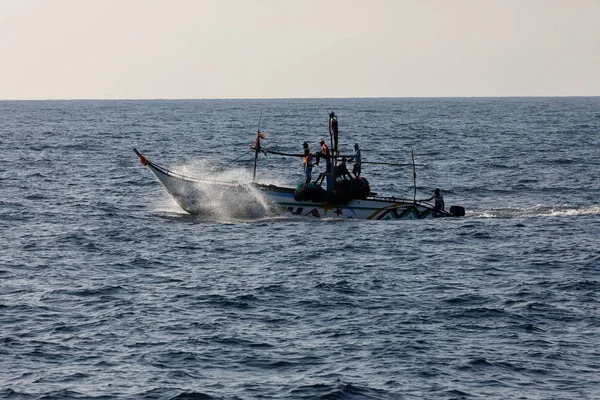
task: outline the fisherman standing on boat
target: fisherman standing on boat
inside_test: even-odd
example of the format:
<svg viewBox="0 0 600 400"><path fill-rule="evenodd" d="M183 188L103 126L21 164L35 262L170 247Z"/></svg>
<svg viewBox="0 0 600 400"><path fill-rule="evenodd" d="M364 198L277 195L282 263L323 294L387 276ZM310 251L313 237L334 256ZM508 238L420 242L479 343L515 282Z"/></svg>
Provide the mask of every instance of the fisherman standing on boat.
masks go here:
<svg viewBox="0 0 600 400"><path fill-rule="evenodd" d="M306 167L306 162L307 156L306 158L307 152L307 151L310 152L309 148L309 144L305 141L303 144L303 164L303 168L305 171Z"/></svg>
<svg viewBox="0 0 600 400"><path fill-rule="evenodd" d="M333 146L333 154L338 155L338 122L337 117L336 117L334 112L332 111L329 115L329 130L330 136L332 140Z"/></svg>
<svg viewBox="0 0 600 400"><path fill-rule="evenodd" d="M354 155L348 159L350 161L354 160L354 163L352 172L358 180L361 172L361 152L358 143L354 143Z"/></svg>
<svg viewBox="0 0 600 400"><path fill-rule="evenodd" d="M303 162L304 166L305 176L305 186L308 186L312 178L313 158L313 154L309 152L308 146L306 146L304 152Z"/></svg>
<svg viewBox="0 0 600 400"><path fill-rule="evenodd" d="M326 162L326 167L325 172L320 174L318 178L316 183L318 184L322 183L323 180L326 176L327 180L327 190L330 191L332 190L332 167L330 153L329 149L327 145L324 140L320 140L321 147L321 151L317 152L315 165L319 165L320 158L324 158Z"/></svg>
<svg viewBox="0 0 600 400"><path fill-rule="evenodd" d="M443 197L440 192L439 188L436 188L433 195L429 198L424 201L427 201L434 200L434 210L437 211L443 210L445 206Z"/></svg>

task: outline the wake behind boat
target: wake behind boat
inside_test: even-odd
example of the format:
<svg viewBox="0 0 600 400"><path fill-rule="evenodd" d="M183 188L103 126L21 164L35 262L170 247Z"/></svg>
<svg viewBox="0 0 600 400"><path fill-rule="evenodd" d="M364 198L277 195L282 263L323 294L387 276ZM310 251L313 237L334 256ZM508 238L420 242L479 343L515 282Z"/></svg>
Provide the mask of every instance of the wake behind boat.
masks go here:
<svg viewBox="0 0 600 400"><path fill-rule="evenodd" d="M336 168L328 167L327 182L327 190L309 180L293 188L262 184L254 182L249 183L229 182L201 179L177 173L151 161L136 149L134 149L141 163L149 169L182 209L191 214L212 215L226 209L228 216L239 217L248 217L267 214L271 215L286 214L324 218L368 219L375 220L406 219L418 219L465 216L464 207L453 206L447 211L443 208L422 200L416 200L416 184L414 199L378 196L370 191L370 185L364 177L355 177L351 179L335 179ZM264 137L259 128L253 148L255 152L254 176L255 176L258 157L261 152L301 158L303 154L290 154L267 150L261 147L260 139ZM334 153L318 155L334 166L341 156L337 154L337 133L331 135Z"/></svg>

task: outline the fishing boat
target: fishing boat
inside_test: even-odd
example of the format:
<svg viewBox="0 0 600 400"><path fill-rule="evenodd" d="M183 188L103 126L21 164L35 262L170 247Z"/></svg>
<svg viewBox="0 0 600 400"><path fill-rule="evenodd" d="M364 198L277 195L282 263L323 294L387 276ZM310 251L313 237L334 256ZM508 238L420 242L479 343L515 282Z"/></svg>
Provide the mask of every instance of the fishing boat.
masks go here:
<svg viewBox="0 0 600 400"><path fill-rule="evenodd" d="M262 147L260 139L265 137L260 131L260 122L253 148L255 152L253 181L248 183L208 180L182 174L168 169L150 160L136 149L134 149L142 165L149 169L155 177L183 210L193 215L213 215L225 210L228 216L243 217L270 214L285 214L297 216L310 216L320 218L335 218L381 220L410 219L421 219L465 216L465 209L460 206L452 206L447 210L437 207L428 201L416 199L416 182L413 199L379 196L371 191L368 181L363 177L343 180L335 177L335 168L327 175L328 184L326 189L312 182L308 183L304 182L293 188L255 182L257 162L260 153L268 153L292 157L302 157L302 154L291 154L268 150ZM337 158L342 158L336 152L332 152L328 161L336 165ZM331 132L332 148L337 149L337 132ZM416 177L414 158L413 154L413 177Z"/></svg>

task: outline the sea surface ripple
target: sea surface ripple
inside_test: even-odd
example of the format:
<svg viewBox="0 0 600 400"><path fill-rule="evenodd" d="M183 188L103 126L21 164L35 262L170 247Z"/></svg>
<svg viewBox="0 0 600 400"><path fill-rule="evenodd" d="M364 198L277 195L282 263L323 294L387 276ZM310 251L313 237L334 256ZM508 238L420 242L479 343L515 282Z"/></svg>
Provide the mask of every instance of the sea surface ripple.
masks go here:
<svg viewBox="0 0 600 400"><path fill-rule="evenodd" d="M0 398L24 399L599 399L600 389L600 97L581 98L313 99L265 100L45 101L0 101L0 230ZM466 207L466 218L417 221L344 221L267 215L240 220L228 217L226 203L217 219L188 215L179 208L132 153L135 146L155 162L188 174L251 182L253 155L249 149L259 128L266 136L264 145L274 150L298 152L304 140L315 150L319 139L327 137L327 114L333 109L339 117L341 148L349 154L355 141L361 144L365 161L408 163L413 149L417 160L417 197L427 197L439 186L447 203ZM383 195L412 196L412 169L365 163L363 170L373 190ZM259 159L257 181L292 186L303 180L301 162L271 155Z"/></svg>

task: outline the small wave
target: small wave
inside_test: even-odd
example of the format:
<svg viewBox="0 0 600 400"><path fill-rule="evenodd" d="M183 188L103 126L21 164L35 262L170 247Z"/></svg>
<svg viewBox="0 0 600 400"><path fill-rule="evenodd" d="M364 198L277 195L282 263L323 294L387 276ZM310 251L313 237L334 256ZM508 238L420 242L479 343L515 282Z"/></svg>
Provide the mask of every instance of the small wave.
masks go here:
<svg viewBox="0 0 600 400"><path fill-rule="evenodd" d="M184 392L170 398L170 400L214 400L219 399L218 397L214 397L210 395L201 392L187 391L189 392Z"/></svg>
<svg viewBox="0 0 600 400"><path fill-rule="evenodd" d="M471 397L472 395L466 392L456 389L452 389L445 392L446 395L451 396L448 398L453 399L463 399L467 397Z"/></svg>
<svg viewBox="0 0 600 400"><path fill-rule="evenodd" d="M46 394L35 398L42 400L52 400L57 399L55 400L72 399L87 399L91 397L72 390L66 389L62 389L56 391L50 392ZM95 399L108 399L109 397L101 396L103 397L92 397Z"/></svg>
<svg viewBox="0 0 600 400"><path fill-rule="evenodd" d="M583 280L581 281L569 281L562 283L556 284L556 289L567 291L577 291L595 293L600 289L600 282L593 280Z"/></svg>
<svg viewBox="0 0 600 400"><path fill-rule="evenodd" d="M203 296L200 297L202 301L213 306L236 309L245 309L254 307L259 298L252 295L230 296L215 294L211 295Z"/></svg>
<svg viewBox="0 0 600 400"><path fill-rule="evenodd" d="M63 289L53 290L53 294L63 294L72 296L83 297L93 297L113 295L122 292L124 288L118 285L116 286L109 286L97 288L69 289L71 290Z"/></svg>
<svg viewBox="0 0 600 400"><path fill-rule="evenodd" d="M333 384L323 384L321 383L303 386L290 390L290 397L297 398L326 399L346 399L350 398L371 399L393 398L392 393L379 389L368 387L355 385L338 381Z"/></svg>
<svg viewBox="0 0 600 400"><path fill-rule="evenodd" d="M503 309L496 308L480 307L473 307L471 308L459 309L449 314L456 316L456 318L467 319L473 319L477 320L484 319L492 319L503 318L511 315Z"/></svg>
<svg viewBox="0 0 600 400"><path fill-rule="evenodd" d="M30 195L24 196L24 199L29 200L46 200L48 197L43 194L39 193L35 193Z"/></svg>
<svg viewBox="0 0 600 400"><path fill-rule="evenodd" d="M543 329L539 328L532 324L525 324L520 327L525 331L530 333L539 332L545 332Z"/></svg>
<svg viewBox="0 0 600 400"><path fill-rule="evenodd" d="M158 399L181 400L216 400L221 398L219 397L215 397L208 394L202 392L190 391L185 391L181 389L163 388L155 388L138 394L136 397L140 399Z"/></svg>
<svg viewBox="0 0 600 400"><path fill-rule="evenodd" d="M316 288L326 291L330 291L335 292L346 294L353 294L362 293L363 291L355 287L356 285L344 279L342 280L331 283L332 282L317 282Z"/></svg>
<svg viewBox="0 0 600 400"><path fill-rule="evenodd" d="M486 297L480 295L472 294L466 293L468 294L463 294L458 296L446 299L445 302L452 304L483 304L489 302L490 299Z"/></svg>
<svg viewBox="0 0 600 400"><path fill-rule="evenodd" d="M32 399L36 398L36 396L23 393L24 392L18 392L12 389L7 387L7 388L0 390L0 398L5 399L27 399L31 398Z"/></svg>

